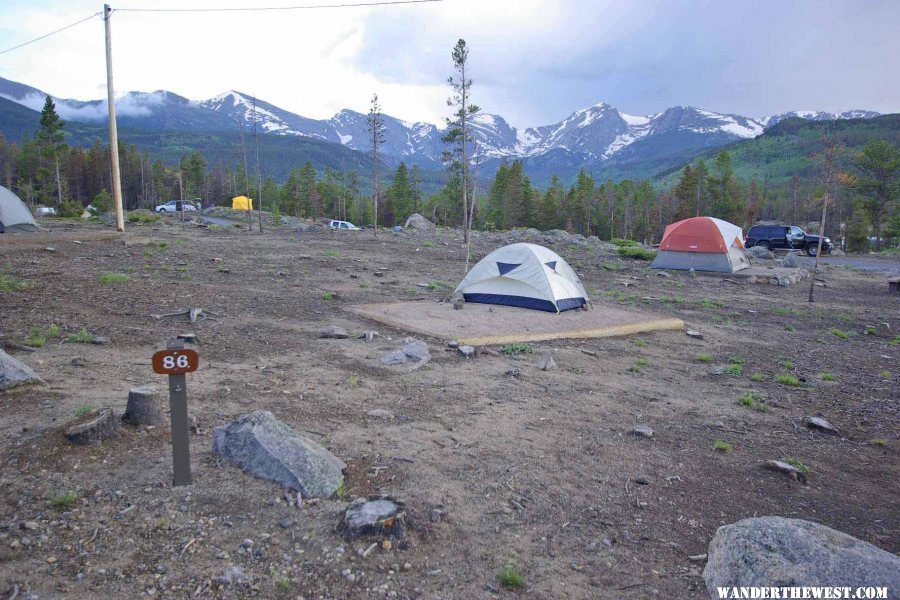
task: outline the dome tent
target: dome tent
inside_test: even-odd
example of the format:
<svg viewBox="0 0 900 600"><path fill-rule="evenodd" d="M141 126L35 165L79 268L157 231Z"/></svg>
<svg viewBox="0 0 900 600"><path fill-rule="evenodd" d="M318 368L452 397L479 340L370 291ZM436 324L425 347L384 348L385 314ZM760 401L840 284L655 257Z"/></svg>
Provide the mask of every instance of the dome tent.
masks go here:
<svg viewBox="0 0 900 600"><path fill-rule="evenodd" d="M19 232L34 232L38 230L36 223L30 211L23 201L14 193L5 187L0 186L0 233L6 232L10 233Z"/></svg>
<svg viewBox="0 0 900 600"><path fill-rule="evenodd" d="M232 199L232 210L241 210L245 211L249 210L253 210L253 200L245 196L237 196Z"/></svg>
<svg viewBox="0 0 900 600"><path fill-rule="evenodd" d="M517 243L494 250L471 269L456 288L454 295L461 294L467 302L506 305L555 312L559 312L580 307L587 304L587 294L576 273L561 257L551 250L535 244Z"/></svg>
<svg viewBox="0 0 900 600"><path fill-rule="evenodd" d="M693 217L667 225L657 255L650 268L709 271L731 273L750 267L749 261L743 252L743 236L741 228L729 222L711 217Z"/></svg>

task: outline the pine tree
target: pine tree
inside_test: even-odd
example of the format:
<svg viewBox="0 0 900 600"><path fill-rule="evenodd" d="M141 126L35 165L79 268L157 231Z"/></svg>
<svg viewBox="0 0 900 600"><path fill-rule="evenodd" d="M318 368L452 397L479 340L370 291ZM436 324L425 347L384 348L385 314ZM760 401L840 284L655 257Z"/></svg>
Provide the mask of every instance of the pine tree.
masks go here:
<svg viewBox="0 0 900 600"><path fill-rule="evenodd" d="M404 162L401 162L394 176L388 195L392 204L393 216L393 222L398 223L404 222L414 212L414 194L409 177L409 172Z"/></svg>
<svg viewBox="0 0 900 600"><path fill-rule="evenodd" d="M867 143L853 159L853 164L859 173L855 190L867 198L863 204L875 233L877 249L881 250L882 236L882 221L885 213L889 213L892 205L897 197L900 186L900 151L896 146L885 140L874 140Z"/></svg>
<svg viewBox="0 0 900 600"><path fill-rule="evenodd" d="M57 188L57 205L61 207L63 200L63 190L60 172L59 156L62 149L64 136L63 131L64 123L57 114L52 98L48 95L41 113L40 122L40 129L37 134L37 138L44 154L54 162Z"/></svg>
<svg viewBox="0 0 900 600"><path fill-rule="evenodd" d="M554 175L551 181L551 185L544 194L539 204L535 224L537 228L545 231L553 229L558 229L560 226L560 202L564 191L558 177Z"/></svg>
<svg viewBox="0 0 900 600"><path fill-rule="evenodd" d="M451 54L456 75L448 78L448 83L454 92L448 100L448 105L456 108L452 118L447 119L447 132L443 139L444 143L452 144L453 150L444 154L444 161L452 171L458 171L461 177L461 192L464 242L468 244L471 225L470 215L474 207L474 193L472 199L471 207L469 201L469 188L470 184L469 173L469 144L473 141L468 121L480 111L479 107L471 103L470 96L473 81L467 77L468 57L469 50L464 39L459 39Z"/></svg>
<svg viewBox="0 0 900 600"><path fill-rule="evenodd" d="M377 236L378 224L379 217L378 212L380 185L378 177L378 169L380 157L379 150L384 141L385 129L384 120L378 100L377 94L373 94L367 120L369 139L371 143L372 177L374 208L374 235Z"/></svg>

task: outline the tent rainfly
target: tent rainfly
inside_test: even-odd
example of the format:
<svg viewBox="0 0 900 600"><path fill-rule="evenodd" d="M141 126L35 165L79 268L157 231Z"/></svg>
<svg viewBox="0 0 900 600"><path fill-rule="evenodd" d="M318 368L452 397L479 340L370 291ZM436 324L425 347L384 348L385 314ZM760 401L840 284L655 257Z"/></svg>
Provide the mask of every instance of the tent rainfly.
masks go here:
<svg viewBox="0 0 900 600"><path fill-rule="evenodd" d="M34 232L38 230L36 223L30 211L23 201L14 193L5 187L0 186L0 233L29 232Z"/></svg>
<svg viewBox="0 0 900 600"><path fill-rule="evenodd" d="M550 249L530 243L517 243L494 250L471 269L456 288L454 295L462 294L466 302L506 305L559 313L566 310L578 308L588 303L587 294L576 273L562 258Z"/></svg>
<svg viewBox="0 0 900 600"><path fill-rule="evenodd" d="M708 271L732 273L751 266L744 252L742 229L734 224L713 217L693 217L668 225L665 230L657 255L650 268Z"/></svg>
<svg viewBox="0 0 900 600"><path fill-rule="evenodd" d="M245 196L239 196L232 199L232 209L237 210L253 210L253 200Z"/></svg>

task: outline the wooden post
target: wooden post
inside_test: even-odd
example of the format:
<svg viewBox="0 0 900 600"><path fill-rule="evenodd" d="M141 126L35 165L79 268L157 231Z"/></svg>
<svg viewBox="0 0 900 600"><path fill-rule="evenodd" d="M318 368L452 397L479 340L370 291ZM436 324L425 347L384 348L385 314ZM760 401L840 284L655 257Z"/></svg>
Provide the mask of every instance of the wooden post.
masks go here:
<svg viewBox="0 0 900 600"><path fill-rule="evenodd" d="M110 18L112 10L109 5L105 3L103 14L105 26L105 41L107 77L109 131L109 146L111 165L113 196L117 231L124 232L124 218L120 174L114 88L113 77Z"/></svg>

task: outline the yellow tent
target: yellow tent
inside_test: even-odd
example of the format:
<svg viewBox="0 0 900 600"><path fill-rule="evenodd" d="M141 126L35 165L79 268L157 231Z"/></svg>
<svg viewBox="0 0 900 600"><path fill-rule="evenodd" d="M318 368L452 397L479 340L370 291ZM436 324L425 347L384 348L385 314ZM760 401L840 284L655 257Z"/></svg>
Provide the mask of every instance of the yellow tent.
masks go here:
<svg viewBox="0 0 900 600"><path fill-rule="evenodd" d="M232 199L232 209L237 210L253 210L253 200L244 196L239 196Z"/></svg>

